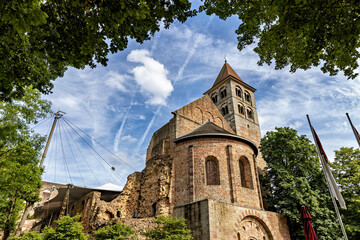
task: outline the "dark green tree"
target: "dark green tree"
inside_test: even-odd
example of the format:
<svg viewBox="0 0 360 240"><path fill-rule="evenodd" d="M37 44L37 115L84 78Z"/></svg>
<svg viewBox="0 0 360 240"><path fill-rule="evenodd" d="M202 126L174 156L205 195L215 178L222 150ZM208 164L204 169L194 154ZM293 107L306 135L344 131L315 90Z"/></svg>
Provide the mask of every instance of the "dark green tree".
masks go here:
<svg viewBox="0 0 360 240"><path fill-rule="evenodd" d="M288 219L288 223L291 239L304 239L304 235L299 211L301 205L305 205L313 218L313 226L317 234L319 240L328 240L341 239L340 226L336 220L336 216L321 167L318 158L316 148L305 135L299 136L296 130L286 127L282 128L278 128L274 131L267 132L261 140L260 150L265 160L268 164L262 184L269 187L270 195L263 197L269 206L273 206L273 210L284 215Z"/></svg>
<svg viewBox="0 0 360 240"><path fill-rule="evenodd" d="M347 0L309 1L303 0L289 1L285 0L269 1L247 0L204 0L204 4L200 9L205 10L207 14L215 14L224 20L233 15L237 15L242 22L236 31L238 35L238 50L242 50L248 45L255 43L258 45L254 50L260 57L258 65L275 63L275 69L281 69L290 64L290 71L294 72L298 69L308 69L313 66L322 65L321 69L324 73L328 73L332 76L342 70L349 79L353 79L359 74L355 71L358 67L360 34L360 4L356 1Z"/></svg>
<svg viewBox="0 0 360 240"><path fill-rule="evenodd" d="M340 209L343 220L348 237L351 240L355 240L360 239L360 150L352 148L343 147L339 150L335 150L335 161L330 165L333 169L333 173L339 186L342 191L342 195L346 203L347 209Z"/></svg>
<svg viewBox="0 0 360 240"><path fill-rule="evenodd" d="M148 238L146 239L162 240L160 239L169 240L192 240L193 238L191 234L191 231L187 228L186 221L185 219L168 216L160 216L154 221L158 225L144 233L142 234Z"/></svg>
<svg viewBox="0 0 360 240"><path fill-rule="evenodd" d="M44 138L34 133L29 126L29 124L35 124L38 118L44 117L50 110L50 102L40 99L40 93L30 87L27 87L24 95L20 100L9 103L0 101L0 206L1 210L0 219L0 227L4 232L4 239L6 239L14 228L16 220L19 216L19 212L24 206L23 202L26 201L26 207L39 200L39 192L41 185L41 179L42 169L38 167L40 152Z"/></svg>
<svg viewBox="0 0 360 240"><path fill-rule="evenodd" d="M174 20L183 22L189 17L195 15L194 11L190 10L192 4L187 0L152 0L148 1L134 0L31 0L24 1L15 0L13 1L0 1L0 100L10 101L12 99L17 99L24 95L25 87L31 85L42 93L46 94L50 93L53 86L51 81L63 75L68 66L81 69L86 66L95 67L97 63L107 65L107 54L123 50L127 47L129 37L141 43L149 39L159 28L162 21L167 29Z"/></svg>
<svg viewBox="0 0 360 240"><path fill-rule="evenodd" d="M135 230L131 227L120 223L115 223L117 224L110 225L103 227L100 228L94 232L93 236L94 236L96 240L135 240L136 238L135 234Z"/></svg>

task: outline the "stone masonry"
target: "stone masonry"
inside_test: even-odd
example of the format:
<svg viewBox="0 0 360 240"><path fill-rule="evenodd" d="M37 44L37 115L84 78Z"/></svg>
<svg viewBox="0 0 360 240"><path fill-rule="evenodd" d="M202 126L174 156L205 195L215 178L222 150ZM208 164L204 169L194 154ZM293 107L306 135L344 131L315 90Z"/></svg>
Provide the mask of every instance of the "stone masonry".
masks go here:
<svg viewBox="0 0 360 240"><path fill-rule="evenodd" d="M186 218L195 239L208 240L212 239L263 240L290 240L289 233L285 218L276 213L264 211L259 180L259 176L266 165L258 150L261 136L254 94L255 90L241 79L229 64L225 63L213 85L202 97L173 112L173 118L166 124L154 133L147 150L146 159L146 168L141 172L136 172L130 175L122 192L116 197L109 201L102 200L101 193L96 191L89 193L70 205L70 215L81 214L85 229L90 231L109 222L121 221L137 227L139 231L143 231L144 226L148 226L148 220L160 215L172 215Z"/></svg>

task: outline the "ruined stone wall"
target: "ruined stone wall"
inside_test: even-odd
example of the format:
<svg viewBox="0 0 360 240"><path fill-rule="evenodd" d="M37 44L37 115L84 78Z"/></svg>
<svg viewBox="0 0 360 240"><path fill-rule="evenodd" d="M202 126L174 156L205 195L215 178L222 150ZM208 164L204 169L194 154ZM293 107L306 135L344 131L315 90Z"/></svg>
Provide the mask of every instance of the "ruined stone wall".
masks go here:
<svg viewBox="0 0 360 240"><path fill-rule="evenodd" d="M161 215L168 215L170 211L170 192L171 174L171 170L173 158L170 156L158 156L148 160L146 167L142 172L142 176L140 188L140 193L138 211L139 217L151 217Z"/></svg>
<svg viewBox="0 0 360 240"><path fill-rule="evenodd" d="M173 165L174 177L174 182L172 190L174 198L173 203L174 206L180 205L207 198L211 198L228 202L233 202L252 207L262 208L262 201L256 171L255 161L253 159L253 149L246 144L237 140L222 138L199 138L181 142L176 144L174 161ZM206 178L206 159L210 156L215 157L218 164L220 183L219 185L207 185ZM242 172L247 175L245 179L250 179L250 186L243 187L241 178L239 160L242 155L248 159L249 169Z"/></svg>
<svg viewBox="0 0 360 240"><path fill-rule="evenodd" d="M177 217L184 217L187 221L188 227L192 230L195 240L231 239L238 240L252 239L271 240L290 240L290 236L287 225L286 219L280 214L275 213L253 208L251 208L234 203L227 203L220 201L209 199L175 207L173 215Z"/></svg>
<svg viewBox="0 0 360 240"><path fill-rule="evenodd" d="M147 149L146 161L158 155L162 155L164 156L169 155L173 155L174 151L173 145L173 141L175 138L175 119L173 118L166 124L155 132L153 135L149 145Z"/></svg>
<svg viewBox="0 0 360 240"><path fill-rule="evenodd" d="M159 155L152 158L147 161L146 166L142 172L136 172L128 176L128 180L121 194L110 202L100 200L100 194L96 199L93 206L94 210L89 215L91 229L94 229L102 225L111 220L118 218L118 210L120 213L120 219L129 219L133 218L135 212L139 218L152 217L160 215L168 215L170 212L170 189L171 175L172 157ZM81 216L86 216L83 212Z"/></svg>

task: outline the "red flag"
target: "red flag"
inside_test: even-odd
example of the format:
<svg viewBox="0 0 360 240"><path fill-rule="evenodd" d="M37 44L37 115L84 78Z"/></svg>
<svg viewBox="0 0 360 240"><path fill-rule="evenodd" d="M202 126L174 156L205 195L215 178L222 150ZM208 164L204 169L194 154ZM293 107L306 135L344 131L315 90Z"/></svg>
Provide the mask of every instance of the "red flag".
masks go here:
<svg viewBox="0 0 360 240"><path fill-rule="evenodd" d="M320 161L322 165L330 191L333 197L338 200L338 201L340 205L343 209L346 209L346 205L335 180L331 171L330 167L328 163L328 159L323 148L321 143L313 127L312 126L308 114L307 116L312 133L314 138L315 144L317 148Z"/></svg>
<svg viewBox="0 0 360 240"><path fill-rule="evenodd" d="M300 213L300 219L301 219L303 223L303 227L306 240L318 240L314 229L311 223L312 222L312 218L310 214L307 210L305 206L301 206Z"/></svg>

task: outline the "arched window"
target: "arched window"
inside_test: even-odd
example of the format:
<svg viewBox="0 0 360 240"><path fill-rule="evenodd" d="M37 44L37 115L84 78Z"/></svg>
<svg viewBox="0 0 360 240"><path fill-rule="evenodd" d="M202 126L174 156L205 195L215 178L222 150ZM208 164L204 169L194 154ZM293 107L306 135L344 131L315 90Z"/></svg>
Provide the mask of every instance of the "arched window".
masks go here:
<svg viewBox="0 0 360 240"><path fill-rule="evenodd" d="M226 105L222 107L221 110L223 115L229 114L228 113L228 105L227 107Z"/></svg>
<svg viewBox="0 0 360 240"><path fill-rule="evenodd" d="M227 92L226 88L223 88L220 90L220 94L221 98L225 98L227 96Z"/></svg>
<svg viewBox="0 0 360 240"><path fill-rule="evenodd" d="M251 105L251 96L249 92L247 91L245 91L244 95L245 101L249 102Z"/></svg>
<svg viewBox="0 0 360 240"><path fill-rule="evenodd" d="M238 86L236 86L235 90L236 96L237 96L241 98L242 98L242 91L240 87Z"/></svg>
<svg viewBox="0 0 360 240"><path fill-rule="evenodd" d="M252 110L251 109L247 109L247 115L249 119L254 120L254 115Z"/></svg>
<svg viewBox="0 0 360 240"><path fill-rule="evenodd" d="M211 97L212 101L215 103L217 103L217 94L213 94Z"/></svg>
<svg viewBox="0 0 360 240"><path fill-rule="evenodd" d="M218 162L217 158L213 157L214 156L208 156L206 159L206 184L209 185L220 185L220 176Z"/></svg>
<svg viewBox="0 0 360 240"><path fill-rule="evenodd" d="M242 104L238 104L238 108L239 114L240 114L244 115L245 113L245 109L243 105Z"/></svg>
<svg viewBox="0 0 360 240"><path fill-rule="evenodd" d="M244 187L249 188L253 188L252 176L251 172L251 168L250 164L248 160L245 156L241 156L239 160L239 168L240 172L241 186Z"/></svg>
<svg viewBox="0 0 360 240"><path fill-rule="evenodd" d="M237 236L237 240L241 240L240 233L238 231Z"/></svg>

